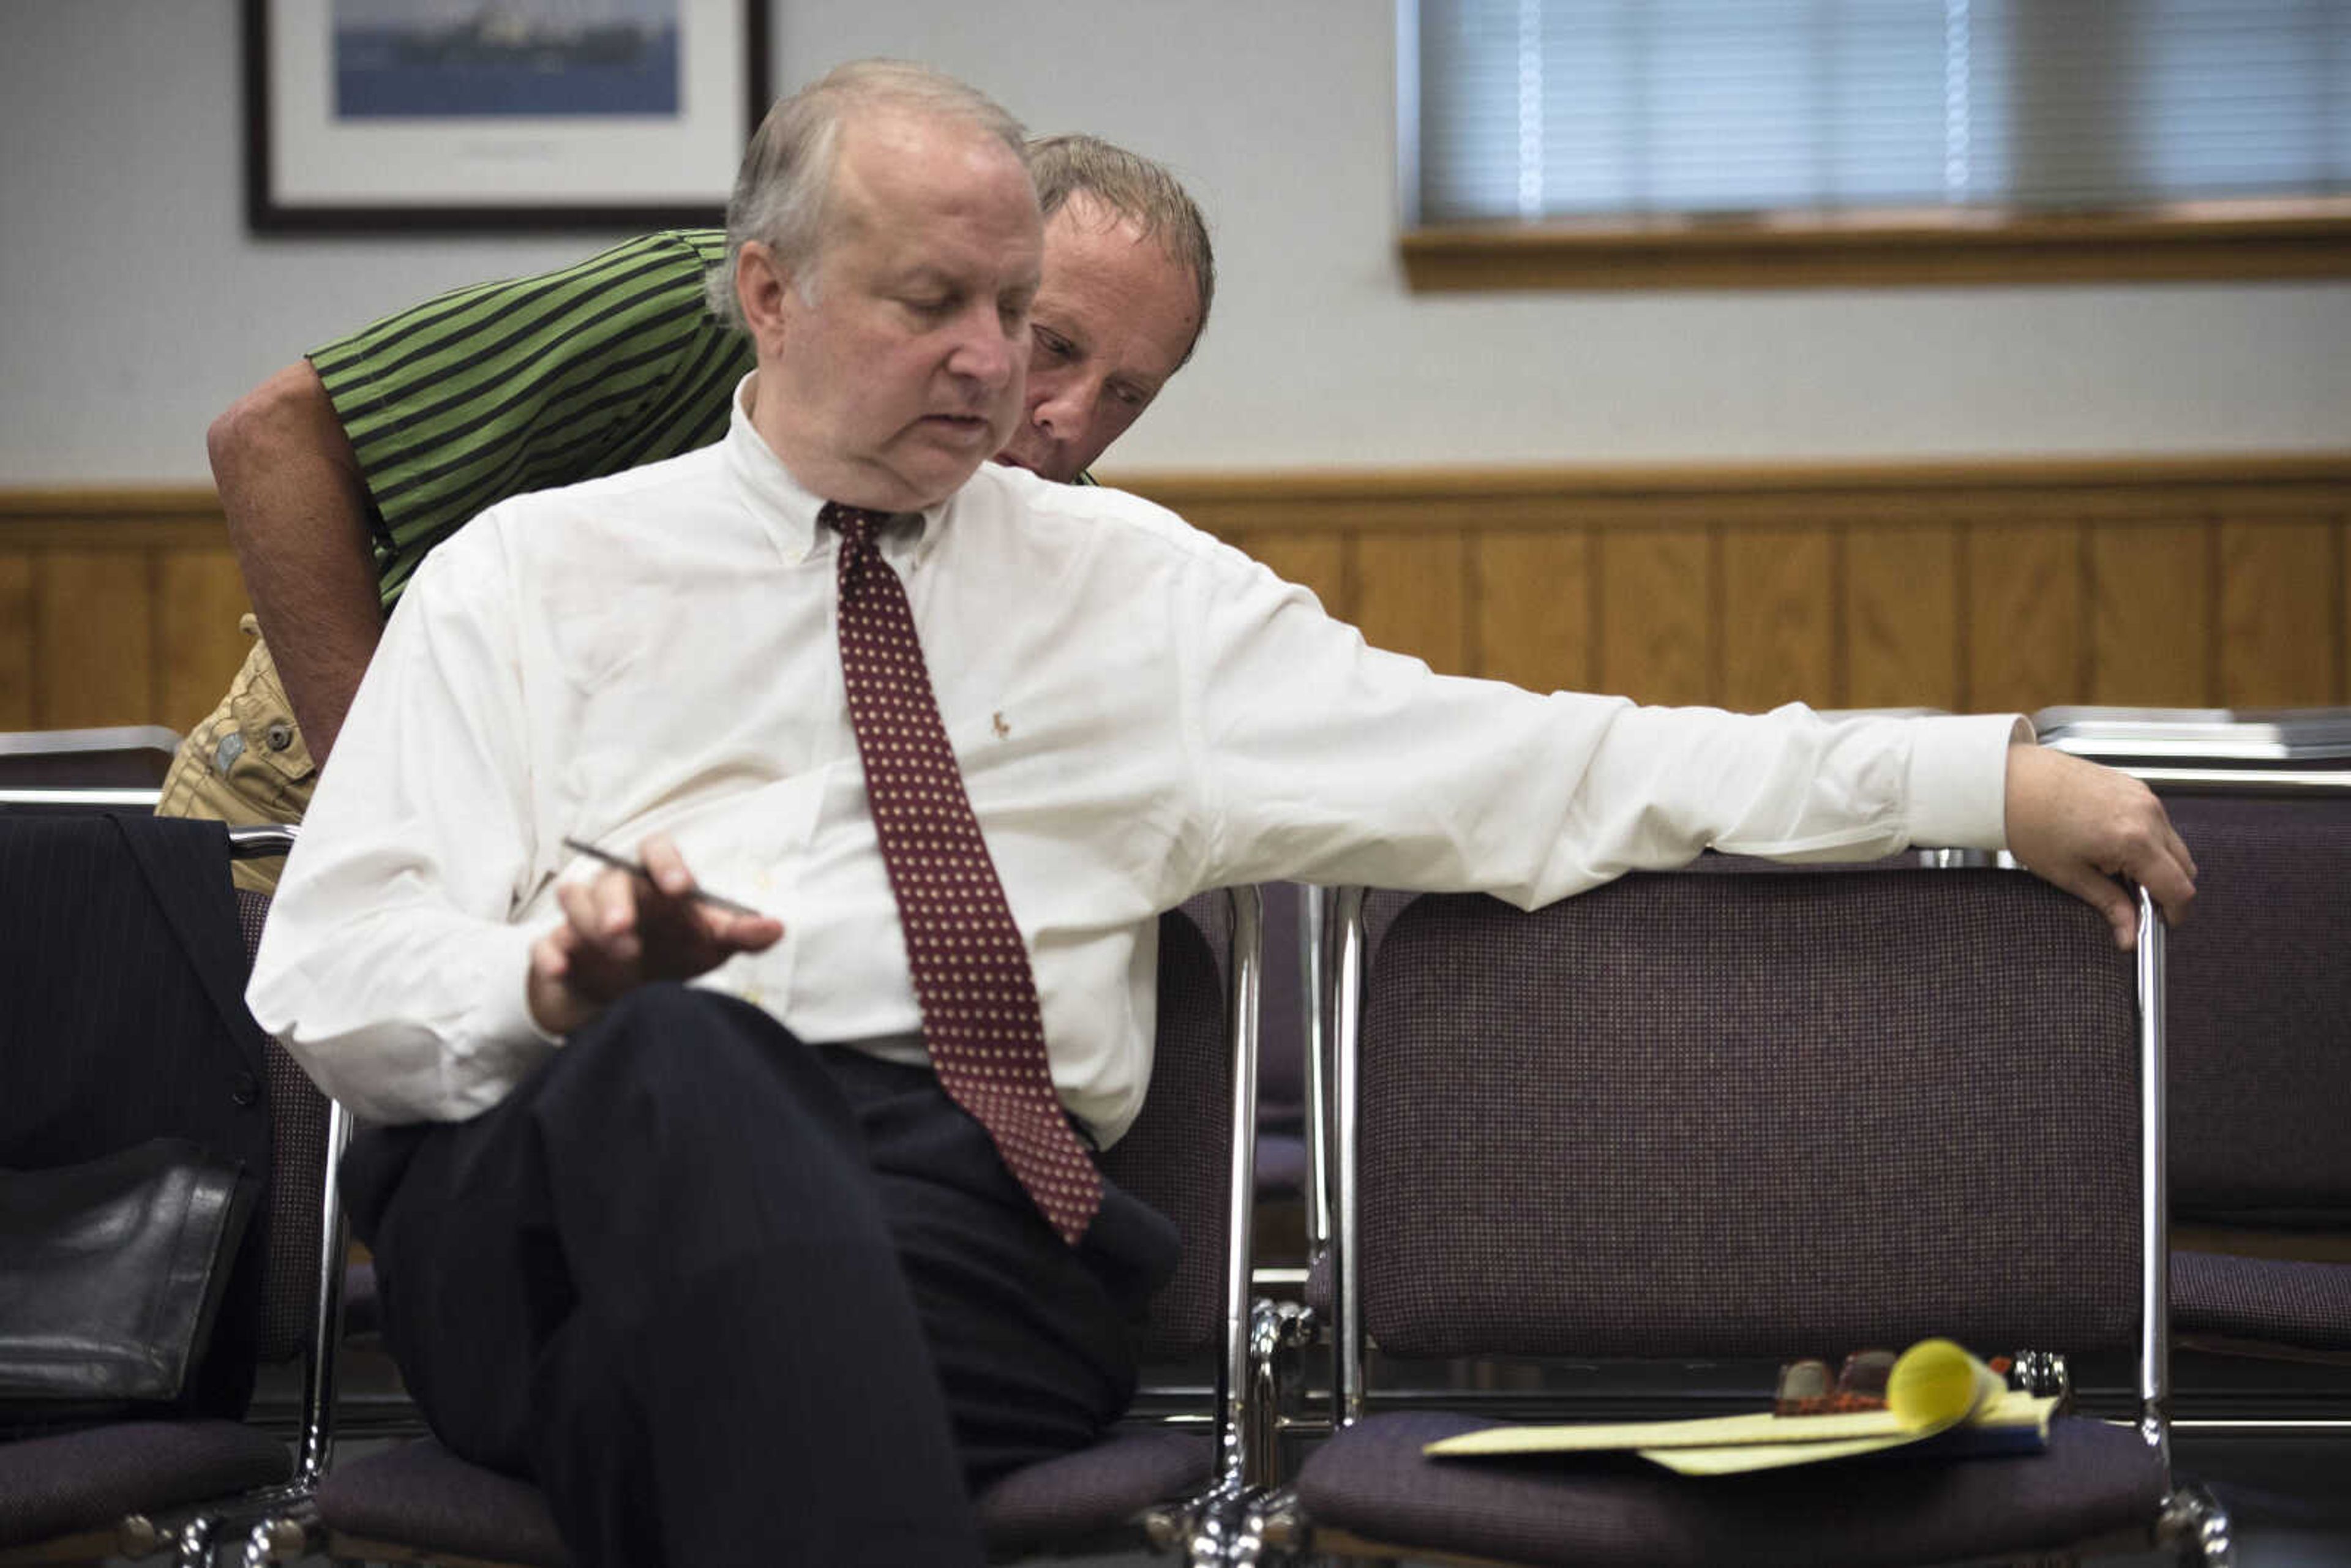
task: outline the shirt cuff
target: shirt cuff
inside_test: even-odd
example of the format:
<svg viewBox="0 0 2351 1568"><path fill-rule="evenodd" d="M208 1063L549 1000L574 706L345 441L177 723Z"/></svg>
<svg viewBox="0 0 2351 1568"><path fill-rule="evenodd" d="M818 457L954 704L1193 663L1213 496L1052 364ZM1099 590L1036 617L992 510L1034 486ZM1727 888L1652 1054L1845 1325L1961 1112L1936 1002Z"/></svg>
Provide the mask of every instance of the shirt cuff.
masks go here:
<svg viewBox="0 0 2351 1568"><path fill-rule="evenodd" d="M1916 847L1998 851L2005 848L2005 789L2008 747L2015 737L2030 738L2032 733L2021 716L2011 714L1915 719L1908 775L1909 842Z"/></svg>
<svg viewBox="0 0 2351 1568"><path fill-rule="evenodd" d="M531 948L559 919L522 925L496 927L483 934L486 983L478 993L487 998L477 1017L477 1027L467 1030L475 1039L487 1041L530 1041L549 1045L561 1045L563 1037L542 1029L528 1006L528 981Z"/></svg>

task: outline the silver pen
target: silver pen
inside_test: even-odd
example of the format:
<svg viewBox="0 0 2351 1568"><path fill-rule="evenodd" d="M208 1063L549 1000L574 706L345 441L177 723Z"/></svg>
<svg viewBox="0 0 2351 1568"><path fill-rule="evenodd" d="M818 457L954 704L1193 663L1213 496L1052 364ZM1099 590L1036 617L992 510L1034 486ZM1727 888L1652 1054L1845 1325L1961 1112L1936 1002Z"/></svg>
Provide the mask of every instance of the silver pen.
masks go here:
<svg viewBox="0 0 2351 1568"><path fill-rule="evenodd" d="M600 848L576 838L567 836L560 841L569 849L615 868L631 873L659 888L647 869L638 862ZM756 918L769 918L763 912L697 886L683 896L721 909Z"/></svg>

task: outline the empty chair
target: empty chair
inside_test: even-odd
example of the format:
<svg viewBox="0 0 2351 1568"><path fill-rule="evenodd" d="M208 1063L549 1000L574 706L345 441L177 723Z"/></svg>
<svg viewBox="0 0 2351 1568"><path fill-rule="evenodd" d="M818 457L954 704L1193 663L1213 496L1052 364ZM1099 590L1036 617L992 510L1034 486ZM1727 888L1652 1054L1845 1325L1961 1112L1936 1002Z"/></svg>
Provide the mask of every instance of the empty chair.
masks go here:
<svg viewBox="0 0 2351 1568"><path fill-rule="evenodd" d="M2170 795L2168 804L2202 873L2196 917L2179 933L2172 948L2172 1204L2181 1245L2172 1263L2173 1329L2199 1348L2299 1354L2351 1352L2351 1142L2342 1134L2343 1107L2351 1103L2351 773L2340 788L2267 795L2256 779L2224 792ZM2351 1386L2335 1380L2336 1400L2351 1399Z"/></svg>
<svg viewBox="0 0 2351 1568"><path fill-rule="evenodd" d="M1092 1448L1025 1469L996 1482L976 1500L990 1550L1000 1553L1137 1538L1153 1506L1237 1493L1250 1476L1246 1448L1248 1269L1255 1096L1259 909L1254 889L1198 898L1160 920L1157 1046L1145 1109L1126 1135L1102 1157L1106 1175L1176 1222L1185 1247L1177 1272L1155 1300L1142 1345L1144 1366L1181 1365L1188 1380L1205 1375L1215 1394L1145 1389L1137 1406L1176 1417L1172 1423L1130 1422ZM331 1556L371 1562L495 1563L556 1568L569 1561L541 1494L527 1482L475 1467L427 1438L339 1467L318 1490L317 1505L256 1528L256 1557L289 1554L321 1535Z"/></svg>
<svg viewBox="0 0 2351 1568"><path fill-rule="evenodd" d="M2059 709L2035 716L2046 742L2133 770L2159 791L2201 871L2196 915L2170 945L2170 1181L2176 1246L2171 1270L2172 1324L2183 1348L2297 1360L2351 1354L2351 1143L2341 1134L2341 1107L2351 1103L2351 708L2261 710ZM2302 1407L2336 1417L2351 1406L2351 1382L2304 1374L2281 1387L2239 1389L2225 1370L2198 1364L2198 1411L2281 1418Z"/></svg>
<svg viewBox="0 0 2351 1568"><path fill-rule="evenodd" d="M1377 895L1369 916L1386 929L1353 1017L1362 925L1348 919L1339 958L1337 1383L1341 1428L1259 1512L1270 1540L1322 1552L1432 1553L1531 1563L1927 1563L2220 1527L2194 1498L2172 1498L2166 1450L2159 1094L2141 1104L2143 1052L2159 1053L2161 935L2143 900L2142 964L2116 952L2097 915L2013 871L1884 868L1766 875L1637 874L1529 915L1485 897ZM2059 1418L2045 1454L1686 1479L1635 1458L1499 1464L1425 1458L1426 1442L1496 1423L1496 1414L1380 1406L1388 1378L1366 1387L1364 1344L1390 1369L1419 1358L1527 1358L1522 1391L1542 1386L1544 1359L1781 1361L1905 1344L1944 1334L1989 1354L2031 1349L2136 1368L2123 1424ZM1521 1391L1511 1414L1543 1413L1541 1393Z"/></svg>

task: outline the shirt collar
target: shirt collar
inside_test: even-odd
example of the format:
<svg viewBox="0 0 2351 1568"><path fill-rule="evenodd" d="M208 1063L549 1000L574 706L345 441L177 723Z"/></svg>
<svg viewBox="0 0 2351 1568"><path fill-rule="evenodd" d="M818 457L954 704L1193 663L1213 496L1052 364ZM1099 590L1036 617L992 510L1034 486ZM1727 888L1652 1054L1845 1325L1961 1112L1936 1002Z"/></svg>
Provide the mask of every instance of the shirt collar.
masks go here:
<svg viewBox="0 0 2351 1568"><path fill-rule="evenodd" d="M726 465L755 515L774 538L787 561L802 562L827 548L825 536L831 531L819 528L816 518L827 500L801 485L751 423L747 410L757 371L747 373L736 388L725 444ZM956 498L954 495L918 512L900 515L914 521L895 533L913 541L913 553L918 558L927 555L943 532Z"/></svg>

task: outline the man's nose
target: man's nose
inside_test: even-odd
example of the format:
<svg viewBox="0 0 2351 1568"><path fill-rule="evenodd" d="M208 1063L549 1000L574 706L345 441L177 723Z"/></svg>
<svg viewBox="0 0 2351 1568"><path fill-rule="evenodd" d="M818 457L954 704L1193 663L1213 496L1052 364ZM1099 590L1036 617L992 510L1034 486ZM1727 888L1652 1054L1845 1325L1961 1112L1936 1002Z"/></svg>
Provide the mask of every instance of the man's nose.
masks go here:
<svg viewBox="0 0 2351 1568"><path fill-rule="evenodd" d="M1029 382L1029 422L1062 440L1072 438L1081 431L1091 397L1083 377L1070 373L1042 378L1032 372Z"/></svg>
<svg viewBox="0 0 2351 1568"><path fill-rule="evenodd" d="M991 391L1003 387L1022 364L1017 352L1025 351L1026 333L1008 335L994 310L974 311L967 319L947 365L954 373L978 382Z"/></svg>

